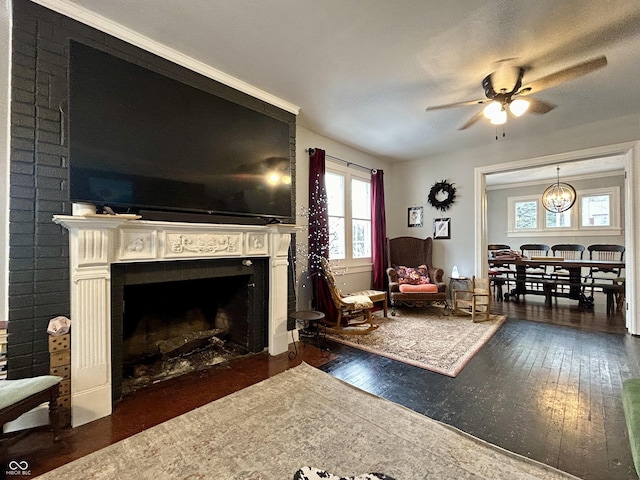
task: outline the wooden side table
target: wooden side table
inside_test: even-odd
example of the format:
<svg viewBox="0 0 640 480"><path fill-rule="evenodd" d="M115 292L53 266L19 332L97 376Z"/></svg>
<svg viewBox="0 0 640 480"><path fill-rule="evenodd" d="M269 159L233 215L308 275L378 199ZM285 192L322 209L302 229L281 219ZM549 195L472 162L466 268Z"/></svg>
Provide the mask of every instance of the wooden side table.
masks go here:
<svg viewBox="0 0 640 480"><path fill-rule="evenodd" d="M325 313L318 311L311 310L307 311L296 311L292 316L296 321L296 326L300 325L302 328L298 330L299 338L305 345L310 342L320 349L323 355L329 352L325 345L326 333L326 326L324 323ZM294 351L288 353L289 359L295 359L298 353L297 346L292 332L292 339L294 339Z"/></svg>

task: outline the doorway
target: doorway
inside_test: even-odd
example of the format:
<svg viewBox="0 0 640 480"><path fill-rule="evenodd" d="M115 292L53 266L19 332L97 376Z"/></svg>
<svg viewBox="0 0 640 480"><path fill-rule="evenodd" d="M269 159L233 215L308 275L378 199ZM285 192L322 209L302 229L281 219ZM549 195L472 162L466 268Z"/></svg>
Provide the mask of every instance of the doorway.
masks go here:
<svg viewBox="0 0 640 480"><path fill-rule="evenodd" d="M636 319L635 308L636 261L635 246L636 242L635 238L636 196L634 192L637 172L635 166L640 158L640 143L636 142L601 147L584 150L486 166L476 168L474 181L475 193L475 271L483 276L487 275L488 266L486 260L486 256L488 240L487 202L486 189L488 175L515 171L550 165L559 165L582 160L619 155L625 158L623 162L626 180L623 194L625 207L624 217L625 221L626 271L626 327L628 332L632 334L640 334L640 321Z"/></svg>

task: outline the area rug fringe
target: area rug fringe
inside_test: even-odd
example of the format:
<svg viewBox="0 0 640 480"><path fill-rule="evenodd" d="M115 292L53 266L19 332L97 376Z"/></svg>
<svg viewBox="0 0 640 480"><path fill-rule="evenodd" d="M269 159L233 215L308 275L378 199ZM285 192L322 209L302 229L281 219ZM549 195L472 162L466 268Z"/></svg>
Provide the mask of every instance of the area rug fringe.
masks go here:
<svg viewBox="0 0 640 480"><path fill-rule="evenodd" d="M488 322L474 323L467 317L441 314L440 309L430 308L418 310L401 310L396 317L375 317L375 322L379 324L379 328L367 335L359 336L328 333L327 338L334 341L375 354L452 377L457 376L464 367L473 357L492 337L506 319L504 315L493 315Z"/></svg>

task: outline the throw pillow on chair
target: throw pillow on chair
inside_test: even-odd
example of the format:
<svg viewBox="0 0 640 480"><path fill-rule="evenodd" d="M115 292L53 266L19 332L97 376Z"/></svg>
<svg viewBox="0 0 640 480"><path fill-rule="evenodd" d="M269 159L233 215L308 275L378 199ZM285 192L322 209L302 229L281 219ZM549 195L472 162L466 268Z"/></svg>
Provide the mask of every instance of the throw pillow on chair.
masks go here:
<svg viewBox="0 0 640 480"><path fill-rule="evenodd" d="M420 284L416 285L408 284L402 284L398 286L401 293L437 293L438 289L437 285L431 284Z"/></svg>

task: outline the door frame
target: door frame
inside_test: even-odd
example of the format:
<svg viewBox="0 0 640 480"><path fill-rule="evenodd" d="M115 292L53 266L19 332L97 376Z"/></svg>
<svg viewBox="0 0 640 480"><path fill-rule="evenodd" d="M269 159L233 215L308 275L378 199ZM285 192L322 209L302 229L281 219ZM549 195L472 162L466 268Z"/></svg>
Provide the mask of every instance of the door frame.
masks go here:
<svg viewBox="0 0 640 480"><path fill-rule="evenodd" d="M637 229L640 224L640 209L635 207L640 198L640 184L640 170L636 165L640 165L640 142L628 142L624 143L515 161L483 166L475 168L474 177L475 203L475 271L485 278L488 274L488 264L486 260L488 228L487 214L486 176L493 173L499 173L547 165L559 165L563 163L572 162L593 158L617 155L623 156L625 169L624 204L626 263L625 269L626 283L626 325L628 332L635 335L640 334L640 320L636 319L635 299L637 290L637 274L640 270L640 255L635 255L636 247Z"/></svg>

